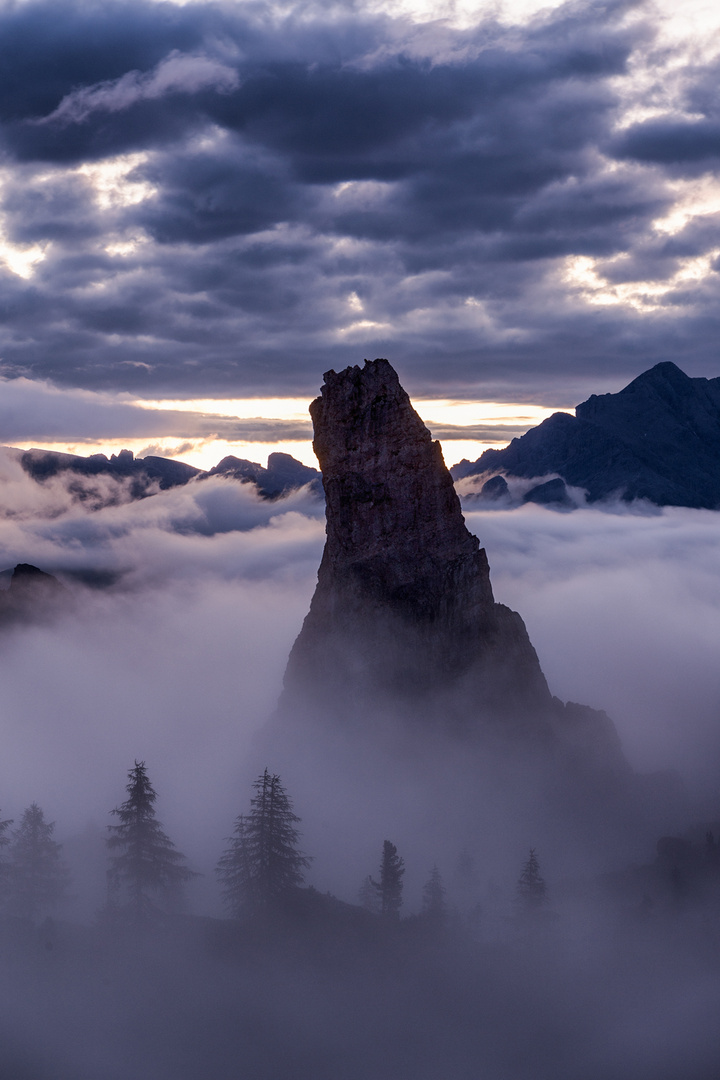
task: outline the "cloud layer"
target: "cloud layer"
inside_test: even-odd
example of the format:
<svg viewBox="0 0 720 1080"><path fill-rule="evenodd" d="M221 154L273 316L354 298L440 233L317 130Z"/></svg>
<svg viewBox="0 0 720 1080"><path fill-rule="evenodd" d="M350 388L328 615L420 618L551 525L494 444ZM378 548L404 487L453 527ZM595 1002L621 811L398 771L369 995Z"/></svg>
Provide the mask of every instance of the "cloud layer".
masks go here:
<svg viewBox="0 0 720 1080"><path fill-rule="evenodd" d="M120 396L78 389L61 389L45 380L34 380L21 376L13 379L0 377L0 431L5 442L26 444L33 440L42 443L57 441L74 442L160 437L170 435L176 438L218 438L225 441L252 442L291 440L309 440L313 434L310 420L284 420L211 415L168 408L144 408Z"/></svg>
<svg viewBox="0 0 720 1080"><path fill-rule="evenodd" d="M211 871L218 844L247 800L247 772L256 764L253 737L274 709L288 653L309 605L324 540L323 505L302 492L272 503L258 499L252 488L220 479L192 483L135 503L121 501L93 512L56 478L43 487L28 480L11 458L1 459L0 570L25 560L62 577L71 586L66 606L54 620L0 631L0 714L4 751L0 774L0 806L6 816L16 816L36 797L66 836L92 822L101 827L110 808L121 798L124 773L135 758L145 759L163 800L163 819L201 870ZM509 512L468 512L468 522L488 550L496 599L521 611L554 694L607 710L617 724L628 757L638 770L677 768L698 798L713 793L720 757L717 703L720 691L714 647L720 633L720 569L713 513L672 509L652 513L598 510L559 514L536 506ZM305 830L319 856L329 807L320 795L301 808ZM358 868L352 860L333 877L320 858L316 870L319 888L347 888ZM323 746L307 746L312 761L323 761ZM365 809L369 844L375 816Z"/></svg>
<svg viewBox="0 0 720 1080"><path fill-rule="evenodd" d="M0 341L6 371L85 388L129 389L139 394L313 393L321 370L388 354L413 392L476 393L517 400L517 393L569 406L592 390L613 389L657 360L680 360L690 374L716 374L718 194L699 213L693 185L710 184L718 153L717 60L660 48L661 17L642 5L567 4L513 26L483 16L474 24L426 23L349 4L252 6L217 3L52 4L34 1L0 9L0 144L2 148L3 298Z"/></svg>

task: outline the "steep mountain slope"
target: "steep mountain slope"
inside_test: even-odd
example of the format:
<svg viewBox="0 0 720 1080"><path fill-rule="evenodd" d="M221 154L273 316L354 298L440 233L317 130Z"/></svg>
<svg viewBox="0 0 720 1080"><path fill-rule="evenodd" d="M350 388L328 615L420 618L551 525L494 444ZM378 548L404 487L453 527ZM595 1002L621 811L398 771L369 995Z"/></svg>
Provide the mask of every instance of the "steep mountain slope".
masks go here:
<svg viewBox="0 0 720 1080"><path fill-rule="evenodd" d="M322 468L326 497L327 539L310 610L289 659L280 711L294 725L300 717L328 718L332 724L351 729L373 726L379 717L396 719L417 729L466 738L509 737L526 743L560 747L610 768L625 768L616 733L606 716L582 705L564 705L551 695L521 617L493 599L487 556L465 524L458 498L441 453L386 360L376 360L338 373L327 372L320 397L310 406L315 429L315 450Z"/></svg>
<svg viewBox="0 0 720 1080"><path fill-rule="evenodd" d="M452 469L454 479L495 474L528 478L559 474L568 484L585 489L591 502L617 495L627 501L642 498L659 505L673 505L713 509L720 508L720 379L689 378L674 363L664 362L645 372L617 394L594 395L576 407L576 416L558 412L502 450L488 450L474 463L463 461Z"/></svg>

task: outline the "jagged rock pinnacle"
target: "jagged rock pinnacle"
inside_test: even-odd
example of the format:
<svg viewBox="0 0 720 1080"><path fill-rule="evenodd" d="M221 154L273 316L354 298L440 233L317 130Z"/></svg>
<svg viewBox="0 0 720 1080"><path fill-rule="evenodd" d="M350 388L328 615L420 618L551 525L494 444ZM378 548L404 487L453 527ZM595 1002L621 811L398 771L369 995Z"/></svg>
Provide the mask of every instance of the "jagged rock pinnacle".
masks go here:
<svg viewBox="0 0 720 1080"><path fill-rule="evenodd" d="M309 407L316 431L314 445L322 470L327 506L327 540L310 611L290 656L281 707L332 707L334 714L352 712L353 703L395 700L450 725L466 728L490 719L532 718L540 730L553 701L520 616L494 601L485 552L468 529L438 442L433 441L387 360L379 359L343 371L326 373L321 394Z"/></svg>

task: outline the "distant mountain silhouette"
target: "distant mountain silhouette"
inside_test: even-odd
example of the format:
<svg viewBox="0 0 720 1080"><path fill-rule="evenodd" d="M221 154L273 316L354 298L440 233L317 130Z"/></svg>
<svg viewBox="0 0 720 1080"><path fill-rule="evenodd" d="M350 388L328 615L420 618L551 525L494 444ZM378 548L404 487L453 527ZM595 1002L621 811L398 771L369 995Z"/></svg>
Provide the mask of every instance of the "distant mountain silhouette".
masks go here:
<svg viewBox="0 0 720 1080"><path fill-rule="evenodd" d="M277 452L269 455L267 467L245 459L228 456L212 469L206 472L182 462L157 456L134 458L132 451L123 450L109 458L103 454L95 454L87 457L37 449L22 452L19 459L25 472L40 483L60 474L70 474L87 478L107 476L130 479L130 496L135 499L144 498L158 491L184 485L194 478L202 479L218 475L254 484L262 498L275 498L311 483L318 494L322 492L319 471L306 466L288 454ZM80 501L91 495L79 484L74 492Z"/></svg>
<svg viewBox="0 0 720 1080"><path fill-rule="evenodd" d="M322 495L321 475L319 471L303 464L289 454L278 452L269 454L267 468L263 467L257 463L231 456L226 457L205 475L211 476L219 475L253 483L257 486L259 494L265 498L275 498L309 484L318 495Z"/></svg>
<svg viewBox="0 0 720 1080"><path fill-rule="evenodd" d="M105 475L131 479L130 492L133 498L142 498L158 489L163 490L187 483L191 478L200 474L201 470L182 462L155 456L135 459L132 451L122 450L109 458L103 454L96 454L86 457L31 448L20 456L20 462L26 473L36 480L41 482L63 473L69 473L84 477L94 477ZM78 497L82 499L82 491L78 489Z"/></svg>
<svg viewBox="0 0 720 1080"><path fill-rule="evenodd" d="M56 608L66 596L66 591L58 580L51 575L30 564L22 563L11 569L0 572L0 579L10 580L9 587L5 589L0 589L0 627L6 624L29 619L44 615Z"/></svg>
<svg viewBox="0 0 720 1080"><path fill-rule="evenodd" d="M474 463L463 460L451 470L454 479L497 474L522 478L560 476L566 484L585 489L590 503L617 495L623 500L646 499L655 504L720 509L720 379L690 378L671 362L663 362L648 370L617 394L594 395L576 407L576 415L556 413L502 450L488 450Z"/></svg>

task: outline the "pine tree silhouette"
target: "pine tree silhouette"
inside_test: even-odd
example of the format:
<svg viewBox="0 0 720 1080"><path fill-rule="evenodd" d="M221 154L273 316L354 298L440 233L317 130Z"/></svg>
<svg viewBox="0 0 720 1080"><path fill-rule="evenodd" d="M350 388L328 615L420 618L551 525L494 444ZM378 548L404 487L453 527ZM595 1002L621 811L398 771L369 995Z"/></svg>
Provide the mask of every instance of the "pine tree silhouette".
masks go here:
<svg viewBox="0 0 720 1080"><path fill-rule="evenodd" d="M402 904L402 897L403 885L402 878L405 872L403 859L397 855L397 847L386 839L383 845L380 870L380 882L372 882L379 896L381 913L387 917L395 919L399 918L399 911Z"/></svg>
<svg viewBox="0 0 720 1080"><path fill-rule="evenodd" d="M8 912L14 915L34 920L54 907L62 900L69 882L69 872L61 856L61 845L53 839L54 824L45 820L43 811L36 802L24 811L18 828L14 832L10 848L7 872Z"/></svg>
<svg viewBox="0 0 720 1080"><path fill-rule="evenodd" d="M0 902L4 902L7 896L8 880L8 864L4 857L4 849L10 844L10 838L6 835L9 827L13 822L13 818L12 819L0 820Z"/></svg>
<svg viewBox="0 0 720 1080"><path fill-rule="evenodd" d="M223 900L230 914L236 918L260 909L267 909L302 885L304 880L303 870L310 865L311 859L297 849L299 834L296 826L301 820L293 811L292 804L278 776L265 771L253 784L255 794L251 801L250 815L240 815L236 820L234 833L218 863L216 872L222 884Z"/></svg>
<svg viewBox="0 0 720 1080"><path fill-rule="evenodd" d="M541 910L547 902L547 889L546 884L540 872L539 863L534 849L530 849L529 856L524 866L516 887L517 902L521 913L530 914Z"/></svg>
<svg viewBox="0 0 720 1080"><path fill-rule="evenodd" d="M446 892L442 878L436 865L432 869L428 879L423 888L422 911L427 918L437 923L442 923L447 915Z"/></svg>
<svg viewBox="0 0 720 1080"><path fill-rule="evenodd" d="M128 800L110 812L119 818L120 824L108 826L109 835L106 842L110 851L119 853L112 856L108 874L110 905L130 913L136 921L142 921L159 910L176 906L180 900L183 884L197 875L183 865L186 857L178 852L156 818L154 805L157 797L148 777L145 762L136 762L128 774Z"/></svg>
<svg viewBox="0 0 720 1080"><path fill-rule="evenodd" d="M363 881L358 891L358 900L362 908L369 912L377 915L380 911L380 902L378 892L371 876L367 875Z"/></svg>

